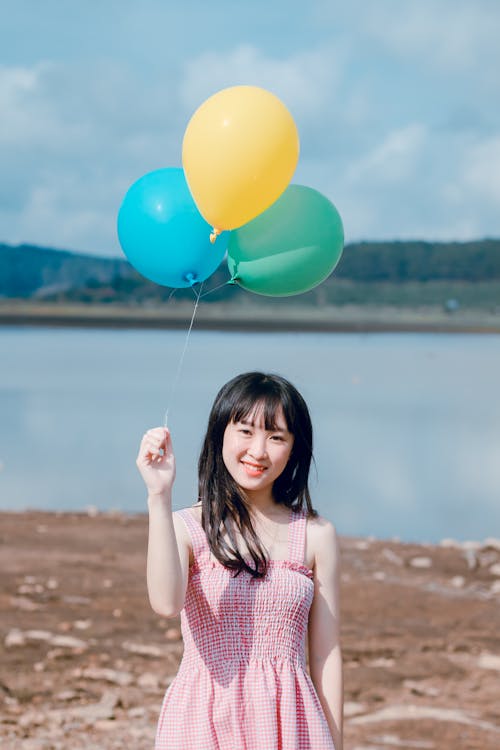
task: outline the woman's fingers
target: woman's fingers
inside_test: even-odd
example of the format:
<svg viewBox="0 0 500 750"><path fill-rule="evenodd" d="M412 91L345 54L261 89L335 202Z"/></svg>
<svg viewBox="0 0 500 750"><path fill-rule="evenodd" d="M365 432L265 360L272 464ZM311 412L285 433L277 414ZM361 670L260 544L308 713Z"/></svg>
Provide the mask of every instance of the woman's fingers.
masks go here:
<svg viewBox="0 0 500 750"><path fill-rule="evenodd" d="M167 428L158 427L148 430L143 436L139 452L139 456L145 458L149 464L153 460L162 459L166 453L167 447L170 441L170 434Z"/></svg>

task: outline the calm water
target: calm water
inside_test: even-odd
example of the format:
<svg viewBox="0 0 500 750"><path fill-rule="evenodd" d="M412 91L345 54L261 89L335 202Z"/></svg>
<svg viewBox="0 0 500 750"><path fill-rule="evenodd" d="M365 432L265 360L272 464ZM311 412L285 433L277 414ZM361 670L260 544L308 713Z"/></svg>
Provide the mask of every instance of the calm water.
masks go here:
<svg viewBox="0 0 500 750"><path fill-rule="evenodd" d="M131 512L145 512L145 492L134 461L143 431L160 423L170 399L169 426L172 431L178 467L174 506L179 508L194 502L196 491L196 463L210 406L219 387L235 373L256 369L279 372L296 384L309 403L315 429L317 476L314 472L311 486L315 508L335 523L340 534L395 536L407 541L437 541L444 537L481 539L500 534L500 336L405 334L245 334L201 332L192 333L180 380L172 398L168 399L185 337L183 332L66 330L4 328L0 330L0 507L4 509L83 509L92 504L101 509L119 508Z"/></svg>

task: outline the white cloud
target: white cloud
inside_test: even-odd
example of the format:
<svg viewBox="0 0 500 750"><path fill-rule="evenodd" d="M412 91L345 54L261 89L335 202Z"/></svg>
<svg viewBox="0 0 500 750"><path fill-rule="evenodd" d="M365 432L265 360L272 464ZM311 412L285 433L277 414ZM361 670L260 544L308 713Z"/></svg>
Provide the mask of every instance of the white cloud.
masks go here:
<svg viewBox="0 0 500 750"><path fill-rule="evenodd" d="M119 251L115 228L116 212L126 190L133 181L149 170L165 166L180 166L181 156L178 97L177 89L152 79L147 87L139 77L126 68L111 64L79 64L67 65L46 61L27 67L0 68L0 100L3 115L0 125L0 155L4 170L0 216L7 233L3 239L13 242L28 242L108 253Z"/></svg>
<svg viewBox="0 0 500 750"><path fill-rule="evenodd" d="M485 201L494 207L496 212L500 212L500 134L474 144L465 155L462 175L463 186L476 196L477 200Z"/></svg>
<svg viewBox="0 0 500 750"><path fill-rule="evenodd" d="M419 156L425 143L427 133L425 128L422 124L416 123L403 128L389 132L384 138L382 143L378 144L368 153L358 159L353 160L347 171L347 178L351 183L356 184L370 179L376 184L383 185L387 183L399 183L409 180L413 176Z"/></svg>
<svg viewBox="0 0 500 750"><path fill-rule="evenodd" d="M461 75L480 71L479 85L488 84L498 88L498 70L500 63L500 46L498 42L498 30L500 26L500 5L494 0L476 0L473 4L468 0L409 0L403 3L392 0L378 0L374 3L363 0L353 0L348 4L332 4L328 1L320 4L322 17L332 22L341 20L351 29L356 25L356 31L367 39L378 43L389 52L404 60L414 60L422 67Z"/></svg>
<svg viewBox="0 0 500 750"><path fill-rule="evenodd" d="M209 96L226 87L234 85L256 85L270 90L283 100L294 116L305 120L316 117L325 111L337 93L338 84L341 77L343 63L340 51L322 49L299 53L279 59L268 56L254 46L242 45L228 52L209 52L189 61L186 66L184 80L181 87L183 102L193 111Z"/></svg>

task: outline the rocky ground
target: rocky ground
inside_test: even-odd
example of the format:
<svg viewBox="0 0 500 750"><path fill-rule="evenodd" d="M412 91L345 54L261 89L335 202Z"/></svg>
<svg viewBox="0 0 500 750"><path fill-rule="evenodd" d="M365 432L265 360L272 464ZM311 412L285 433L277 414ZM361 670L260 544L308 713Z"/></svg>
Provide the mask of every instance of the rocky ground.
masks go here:
<svg viewBox="0 0 500 750"><path fill-rule="evenodd" d="M162 697L175 674L183 652L178 620L163 620L149 608L145 580L147 518L116 513L100 514L90 508L88 513L0 513L0 744L3 750L106 750L128 748L151 750ZM389 750L396 748L427 750L493 750L500 747L500 540L460 543L445 539L438 545L403 544L398 541L342 537L342 639L345 670L345 750Z"/></svg>

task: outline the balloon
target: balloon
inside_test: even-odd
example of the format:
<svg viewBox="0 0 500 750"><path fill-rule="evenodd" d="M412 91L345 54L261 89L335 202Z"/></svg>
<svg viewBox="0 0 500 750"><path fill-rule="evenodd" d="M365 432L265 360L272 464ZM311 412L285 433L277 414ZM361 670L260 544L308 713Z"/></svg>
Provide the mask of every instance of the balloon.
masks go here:
<svg viewBox="0 0 500 750"><path fill-rule="evenodd" d="M182 168L165 168L148 173L135 182L126 193L118 214L118 233L120 244L131 265L141 274L155 283L171 287L187 287L204 280L214 272L223 259L227 245L228 235L223 235L215 247L210 244L209 227L199 213L188 188Z"/></svg>
<svg viewBox="0 0 500 750"><path fill-rule="evenodd" d="M215 229L216 235L220 230L240 227L264 211L282 194L291 180L297 164L299 152L299 140L296 125L290 113L281 101L270 92L256 86L235 86L220 91L205 101L192 116L184 135L182 159L188 185L201 214Z"/></svg>
<svg viewBox="0 0 500 750"><path fill-rule="evenodd" d="M228 265L233 281L248 291L267 296L288 296L303 293L315 287L328 277L339 261L343 248L344 236L341 218L334 205L322 194L311 188L299 185L291 185L273 205L251 222L230 234L228 249Z"/></svg>

